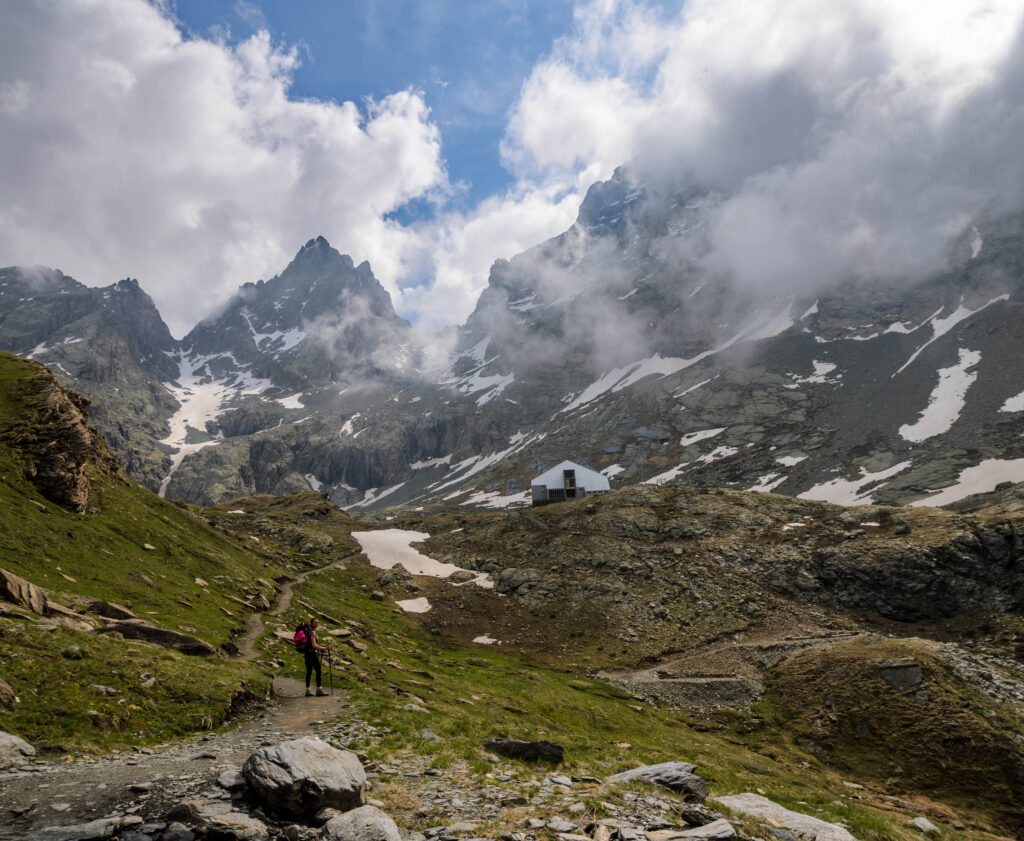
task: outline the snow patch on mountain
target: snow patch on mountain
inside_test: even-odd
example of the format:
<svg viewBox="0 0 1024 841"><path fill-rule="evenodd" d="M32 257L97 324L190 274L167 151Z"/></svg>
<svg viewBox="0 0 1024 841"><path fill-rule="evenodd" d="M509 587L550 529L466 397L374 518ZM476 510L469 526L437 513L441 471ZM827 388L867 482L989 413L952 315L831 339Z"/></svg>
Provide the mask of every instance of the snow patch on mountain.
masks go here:
<svg viewBox="0 0 1024 841"><path fill-rule="evenodd" d="M174 450L170 469L161 482L158 494L163 497L174 474L187 456L205 447L218 443L219 438L208 438L207 423L214 422L230 400L246 395L260 395L274 385L268 380L254 377L248 369L239 365L230 352L206 356L182 354L176 357L179 367L178 381L163 384L179 403L179 407L168 421L170 432L160 443ZM237 369L221 379L213 378L209 367L211 362L228 358ZM189 435L206 437L206 440L188 442Z"/></svg>
<svg viewBox="0 0 1024 841"><path fill-rule="evenodd" d="M801 385L812 384L835 384L841 379L841 375L831 379L827 378L829 374L836 370L837 365L829 362L814 360L812 363L814 370L814 374L804 377L791 373L787 375L792 378L792 383L784 387L794 389Z"/></svg>
<svg viewBox="0 0 1024 841"><path fill-rule="evenodd" d="M1002 412L1020 412L1024 411L1024 392L1007 399L999 411Z"/></svg>
<svg viewBox="0 0 1024 841"><path fill-rule="evenodd" d="M897 474L911 465L912 461L903 461L885 470L869 473L862 468L860 477L850 480L838 478L824 482L798 494L798 498L828 502L840 505L853 505L870 504L872 500L871 492L877 488L872 487L870 491L862 492L862 488L877 485Z"/></svg>
<svg viewBox="0 0 1024 841"><path fill-rule="evenodd" d="M1002 482L1024 483L1024 459L1005 460L1001 459L987 459L974 466L964 469L959 475L956 483L930 496L908 503L912 506L942 506L956 502L974 494L992 491Z"/></svg>
<svg viewBox="0 0 1024 841"><path fill-rule="evenodd" d="M727 430L727 427L720 427L722 428L707 429L689 433L682 436L680 440L680 446L685 447L716 436Z"/></svg>
<svg viewBox="0 0 1024 841"><path fill-rule="evenodd" d="M413 548L410 543L426 541L431 536L427 533L397 529L383 529L371 531L352 532L351 536L359 542L361 548L372 566L383 569L390 569L397 563L414 575L424 575L443 579L463 569L453 564L439 562ZM486 588L493 588L493 582L487 574L478 574L473 580L477 585Z"/></svg>
<svg viewBox="0 0 1024 841"><path fill-rule="evenodd" d="M449 454L445 456L427 460L414 462L409 465L411 469L416 470L425 469L443 465L450 465L452 454Z"/></svg>
<svg viewBox="0 0 1024 841"><path fill-rule="evenodd" d="M933 336L914 352L911 356L891 377L895 377L905 369L929 346L951 330L958 324L977 313L998 302L1009 300L1009 293L1004 294L991 299L977 308L973 310L963 305L963 298L954 312L943 318L938 318L940 310L924 323L931 323L933 330Z"/></svg>
<svg viewBox="0 0 1024 841"><path fill-rule="evenodd" d="M775 462L787 467L791 467L809 458L805 455L798 456L785 456L777 458Z"/></svg>
<svg viewBox="0 0 1024 841"><path fill-rule="evenodd" d="M982 249L984 241L980 232L977 227L973 227L972 230L973 235L971 243L972 254L971 255L971 259L977 258Z"/></svg>
<svg viewBox="0 0 1024 841"><path fill-rule="evenodd" d="M939 380L929 398L929 402L915 423L900 426L899 433L905 440L916 443L947 432L959 417L966 403L966 393L978 376L977 371L972 371L981 361L981 352L960 348L959 353L959 364L938 370Z"/></svg>
<svg viewBox="0 0 1024 841"><path fill-rule="evenodd" d="M531 505L531 492L527 491L516 494L505 495L495 491L477 491L461 502L462 505L472 505L498 509L505 509L515 507L525 507Z"/></svg>
<svg viewBox="0 0 1024 841"><path fill-rule="evenodd" d="M747 491L760 492L770 492L785 481L787 477L785 474L775 473L770 473L760 477L759 481L754 485L746 489Z"/></svg>

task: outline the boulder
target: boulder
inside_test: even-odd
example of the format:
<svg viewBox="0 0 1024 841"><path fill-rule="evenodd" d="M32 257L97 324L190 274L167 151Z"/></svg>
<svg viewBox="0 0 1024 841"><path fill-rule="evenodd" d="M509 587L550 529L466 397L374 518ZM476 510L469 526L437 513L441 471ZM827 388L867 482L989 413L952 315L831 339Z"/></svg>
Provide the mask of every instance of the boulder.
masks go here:
<svg viewBox="0 0 1024 841"><path fill-rule="evenodd" d="M5 709L12 709L17 701L17 697L13 688L4 680L0 678L0 708Z"/></svg>
<svg viewBox="0 0 1024 841"><path fill-rule="evenodd" d="M90 602L85 609L90 613L107 618L116 620L137 619L136 615L128 608L116 603L109 602L104 600L97 599Z"/></svg>
<svg viewBox="0 0 1024 841"><path fill-rule="evenodd" d="M370 805L364 805L329 820L324 827L320 837L324 839L338 839L338 841L403 841L399 829L391 818L377 807Z"/></svg>
<svg viewBox="0 0 1024 841"><path fill-rule="evenodd" d="M187 824L198 829L203 837L234 839L241 841L267 841L270 836L267 828L261 821L241 812L235 811L230 804L224 801L200 800L191 800L178 804L168 815L168 820Z"/></svg>
<svg viewBox="0 0 1024 841"><path fill-rule="evenodd" d="M36 752L32 746L21 738L0 730L0 769L22 764L29 758L34 757Z"/></svg>
<svg viewBox="0 0 1024 841"><path fill-rule="evenodd" d="M141 640L196 656L217 656L218 652L215 647L204 641L186 634L159 627L143 620L134 620L112 621L95 632L101 634L115 632L120 633L124 638Z"/></svg>
<svg viewBox="0 0 1024 841"><path fill-rule="evenodd" d="M938 836L942 833L939 828L925 817L915 817L910 823L911 826L923 834L931 836Z"/></svg>
<svg viewBox="0 0 1024 841"><path fill-rule="evenodd" d="M117 817L104 817L84 823L66 826L48 827L37 831L40 837L49 841L95 841L112 838L121 825L121 819Z"/></svg>
<svg viewBox="0 0 1024 841"><path fill-rule="evenodd" d="M0 598L40 615L46 615L48 611L48 600L44 591L39 587L18 576L0 568Z"/></svg>
<svg viewBox="0 0 1024 841"><path fill-rule="evenodd" d="M246 788L247 782L243 774L238 769L230 769L222 772L217 778L217 784L221 787L230 792L240 792Z"/></svg>
<svg viewBox="0 0 1024 841"><path fill-rule="evenodd" d="M776 827L786 830L807 841L856 841L853 835L842 826L787 809L764 797L751 793L743 793L734 795L716 798L718 803L740 814L769 822Z"/></svg>
<svg viewBox="0 0 1024 841"><path fill-rule="evenodd" d="M609 782L625 782L638 779L661 785L685 795L688 802L703 802L708 794L706 782L700 777L693 773L696 769L695 765L680 761L675 761L635 768L609 777Z"/></svg>
<svg viewBox="0 0 1024 841"><path fill-rule="evenodd" d="M922 685L923 677L923 671L921 666L914 658L893 658L876 661L880 674L889 686L898 692L903 693L918 689Z"/></svg>
<svg viewBox="0 0 1024 841"><path fill-rule="evenodd" d="M495 753L506 757L528 761L542 761L557 764L562 762L564 754L564 748L557 744L544 740L534 741L524 741L499 737L486 739L483 743L486 748Z"/></svg>
<svg viewBox="0 0 1024 841"><path fill-rule="evenodd" d="M242 771L257 798L274 809L298 815L310 815L325 807L332 807L345 811L362 805L366 778L362 765L353 752L335 748L316 737L305 737L258 749L243 764Z"/></svg>

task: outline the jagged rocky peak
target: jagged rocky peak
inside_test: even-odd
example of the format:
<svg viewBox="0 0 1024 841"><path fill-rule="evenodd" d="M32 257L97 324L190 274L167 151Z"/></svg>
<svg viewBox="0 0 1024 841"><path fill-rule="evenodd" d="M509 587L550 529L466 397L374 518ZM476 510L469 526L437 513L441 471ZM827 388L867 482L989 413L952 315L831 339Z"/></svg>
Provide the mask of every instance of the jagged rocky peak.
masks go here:
<svg viewBox="0 0 1024 841"><path fill-rule="evenodd" d="M106 309L121 317L140 349L145 353L152 353L156 351L171 351L175 349L176 342L162 318L152 298L142 288L138 280L134 278L126 278L108 286L97 290Z"/></svg>

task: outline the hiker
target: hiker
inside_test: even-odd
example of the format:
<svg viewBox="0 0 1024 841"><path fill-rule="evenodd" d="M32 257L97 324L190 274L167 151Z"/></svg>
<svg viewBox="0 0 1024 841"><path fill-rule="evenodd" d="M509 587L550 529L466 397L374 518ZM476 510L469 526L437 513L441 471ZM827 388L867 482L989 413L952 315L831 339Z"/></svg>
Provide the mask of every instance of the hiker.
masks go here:
<svg viewBox="0 0 1024 841"><path fill-rule="evenodd" d="M305 661L306 671L305 679L306 687L305 695L310 697L314 694L310 687L311 677L314 670L316 675L316 696L325 696L329 694L322 690L322 677L320 657L320 652L330 652L330 646L320 646L316 630L319 626L318 618L312 618L306 627L306 636L304 645L300 649L303 653Z"/></svg>

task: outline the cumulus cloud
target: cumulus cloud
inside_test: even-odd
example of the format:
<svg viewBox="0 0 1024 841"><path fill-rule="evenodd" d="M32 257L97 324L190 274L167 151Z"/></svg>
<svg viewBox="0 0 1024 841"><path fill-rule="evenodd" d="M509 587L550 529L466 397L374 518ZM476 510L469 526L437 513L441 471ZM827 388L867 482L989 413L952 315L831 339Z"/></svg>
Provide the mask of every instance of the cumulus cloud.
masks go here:
<svg viewBox="0 0 1024 841"><path fill-rule="evenodd" d="M587 181L626 161L652 185L696 183L721 192L725 198L711 218L706 266L761 289L803 288L856 274L912 278L943 263L949 242L980 216L1024 205L1024 161L1017 148L1024 121L1022 74L1024 7L1014 0L924 1L846 0L827 4L806 0L749 3L744 0L690 0L671 18L641 2L598 0L579 9L576 31L535 68L510 119L504 154L521 177Z"/></svg>
<svg viewBox="0 0 1024 841"><path fill-rule="evenodd" d="M385 259L397 234L381 219L388 212L447 184L439 133L419 92L402 91L362 104L296 100L289 95L289 84L299 59L296 50L273 44L264 31L235 46L183 35L161 7L138 0L59 0L8 4L0 34L0 256L7 263L56 265L88 284L103 284L126 275L138 276L179 333L245 282L277 272L307 238L320 232L358 258L378 258L386 273L396 267Z"/></svg>

